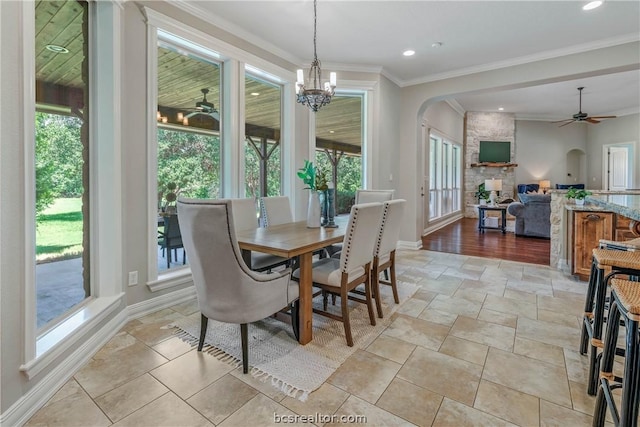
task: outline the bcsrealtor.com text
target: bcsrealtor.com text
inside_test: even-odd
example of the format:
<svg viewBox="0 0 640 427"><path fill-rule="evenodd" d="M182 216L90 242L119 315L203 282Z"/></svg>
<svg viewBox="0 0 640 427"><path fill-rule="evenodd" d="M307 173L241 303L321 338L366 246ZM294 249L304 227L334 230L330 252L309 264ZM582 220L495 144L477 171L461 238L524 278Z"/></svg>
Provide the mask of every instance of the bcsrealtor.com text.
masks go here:
<svg viewBox="0 0 640 427"><path fill-rule="evenodd" d="M317 413L308 415L289 414L281 415L274 413L273 416L274 423L279 424L286 424L307 423L320 425L326 423L355 424L365 424L367 421L366 416L362 415L348 415L326 414Z"/></svg>

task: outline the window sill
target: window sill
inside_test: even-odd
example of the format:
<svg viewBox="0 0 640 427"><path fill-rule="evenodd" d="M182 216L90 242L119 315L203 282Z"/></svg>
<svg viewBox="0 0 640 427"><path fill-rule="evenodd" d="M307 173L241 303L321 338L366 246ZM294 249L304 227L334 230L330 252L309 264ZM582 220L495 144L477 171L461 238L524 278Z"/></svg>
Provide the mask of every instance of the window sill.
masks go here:
<svg viewBox="0 0 640 427"><path fill-rule="evenodd" d="M80 340L85 338L85 334L91 330L111 314L124 307L124 293L115 296L99 298L93 300L51 329L36 339L36 358L21 365L20 369L30 380L48 366Z"/></svg>
<svg viewBox="0 0 640 427"><path fill-rule="evenodd" d="M190 268L186 267L187 268L181 268L172 272L168 272L164 274L156 280L148 282L147 286L151 292L156 292L187 284L191 284L193 281Z"/></svg>

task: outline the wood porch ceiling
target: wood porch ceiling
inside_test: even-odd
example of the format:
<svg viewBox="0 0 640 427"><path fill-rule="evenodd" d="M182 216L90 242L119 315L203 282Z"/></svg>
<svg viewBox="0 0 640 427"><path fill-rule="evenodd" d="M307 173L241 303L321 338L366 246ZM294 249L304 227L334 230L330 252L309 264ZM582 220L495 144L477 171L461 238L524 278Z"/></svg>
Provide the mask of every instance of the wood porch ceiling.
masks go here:
<svg viewBox="0 0 640 427"><path fill-rule="evenodd" d="M76 1L36 1L36 101L47 106L75 109L82 108L82 93L84 86L82 78L83 46L82 27L82 6ZM189 112L202 97L201 89L208 88L207 99L220 109L219 78L211 74L212 64L200 61L185 60L185 56L166 49L159 49L158 62L158 81L163 95L159 97L159 111L175 114L179 111ZM362 137L361 133L362 99L356 96L338 96L316 114L316 144L318 148L334 149L352 154L360 154ZM245 82L245 110L247 131L271 138L279 138L280 130L281 93L275 86L248 77ZM218 129L217 121L207 116L195 117L189 120L189 126ZM45 48L48 44L68 48L69 53L55 53ZM252 93L261 94L256 97Z"/></svg>

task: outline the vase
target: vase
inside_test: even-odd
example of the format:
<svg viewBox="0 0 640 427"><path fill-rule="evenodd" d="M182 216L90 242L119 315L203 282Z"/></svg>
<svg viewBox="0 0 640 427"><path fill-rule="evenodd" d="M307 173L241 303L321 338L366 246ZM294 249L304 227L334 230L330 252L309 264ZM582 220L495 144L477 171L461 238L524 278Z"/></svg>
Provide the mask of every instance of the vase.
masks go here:
<svg viewBox="0 0 640 427"><path fill-rule="evenodd" d="M585 201L585 199L575 199L575 204L578 206L583 206Z"/></svg>
<svg viewBox="0 0 640 427"><path fill-rule="evenodd" d="M319 193L315 191L310 191L309 194L308 206L307 217L307 228L319 228L321 225L321 213Z"/></svg>

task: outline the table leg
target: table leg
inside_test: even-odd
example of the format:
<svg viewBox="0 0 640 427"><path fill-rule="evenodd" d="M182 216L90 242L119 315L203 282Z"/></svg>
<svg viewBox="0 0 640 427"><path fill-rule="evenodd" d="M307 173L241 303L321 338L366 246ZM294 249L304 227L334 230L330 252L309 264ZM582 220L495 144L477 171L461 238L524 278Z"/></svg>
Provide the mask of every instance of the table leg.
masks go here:
<svg viewBox="0 0 640 427"><path fill-rule="evenodd" d="M481 209L479 209L478 220L478 231L481 232L482 232L483 215L484 211Z"/></svg>
<svg viewBox="0 0 640 427"><path fill-rule="evenodd" d="M501 212L501 223L502 233L505 234L506 234L506 209L502 209Z"/></svg>
<svg viewBox="0 0 640 427"><path fill-rule="evenodd" d="M299 341L302 345L309 343L312 339L312 299L313 295L312 286L312 252L299 255L300 269L299 294L300 302L300 330Z"/></svg>

